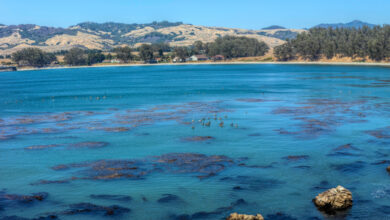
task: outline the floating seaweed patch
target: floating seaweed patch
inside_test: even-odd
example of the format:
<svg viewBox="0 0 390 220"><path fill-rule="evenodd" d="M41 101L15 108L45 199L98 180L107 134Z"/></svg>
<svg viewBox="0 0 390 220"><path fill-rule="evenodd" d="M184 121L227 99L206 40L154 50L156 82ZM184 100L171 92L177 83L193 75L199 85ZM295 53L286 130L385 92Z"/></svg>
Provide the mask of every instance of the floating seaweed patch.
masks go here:
<svg viewBox="0 0 390 220"><path fill-rule="evenodd" d="M109 143L105 142L78 142L80 143L64 144L58 144L40 145L35 145L24 148L27 150L37 150L50 149L64 147L66 146L69 149L87 148L92 149L101 148L105 147L109 145Z"/></svg>
<svg viewBox="0 0 390 220"><path fill-rule="evenodd" d="M68 121L80 115L85 115L84 112L64 112L60 113L41 114L37 115L29 115L17 117L4 118L1 120L3 120L1 124L3 126L11 126L22 125L37 124L48 123L57 122L55 123Z"/></svg>
<svg viewBox="0 0 390 220"><path fill-rule="evenodd" d="M14 138L15 135L0 135L0 140L8 140Z"/></svg>
<svg viewBox="0 0 390 220"><path fill-rule="evenodd" d="M234 177L226 177L220 178L220 181L225 182L231 182L245 189L252 191L256 191L275 188L280 187L280 185L284 184L284 182L274 179L265 178L261 177L247 176L238 176Z"/></svg>
<svg viewBox="0 0 390 220"><path fill-rule="evenodd" d="M261 136L261 133L252 133L247 136L251 137L257 137Z"/></svg>
<svg viewBox="0 0 390 220"><path fill-rule="evenodd" d="M292 132L287 130L283 128L279 128L281 129L275 129L274 131L278 132L279 134L286 135L296 135L300 133L298 132Z"/></svg>
<svg viewBox="0 0 390 220"><path fill-rule="evenodd" d="M48 145L35 145L24 148L27 150L38 150L47 149L56 148L62 146L62 145L55 144L52 144Z"/></svg>
<svg viewBox="0 0 390 220"><path fill-rule="evenodd" d="M344 144L346 145L342 145L332 150L335 151L342 151L346 150L357 151L361 151L361 149L355 147L351 144Z"/></svg>
<svg viewBox="0 0 390 220"><path fill-rule="evenodd" d="M354 87L361 88L378 88L389 87L390 85L389 83L371 83L369 84L345 84L344 86Z"/></svg>
<svg viewBox="0 0 390 220"><path fill-rule="evenodd" d="M161 198L156 201L159 203L165 204L170 203L184 203L184 200L179 197L179 196L171 194L163 194Z"/></svg>
<svg viewBox="0 0 390 220"><path fill-rule="evenodd" d="M301 161L309 159L309 156L307 155L292 155L284 157L281 158L290 162L294 162Z"/></svg>
<svg viewBox="0 0 390 220"><path fill-rule="evenodd" d="M331 153L327 154L327 156L361 156L360 154L356 154L356 152L361 152L362 150L353 146L352 144L347 144L334 148Z"/></svg>
<svg viewBox="0 0 390 220"><path fill-rule="evenodd" d="M130 128L124 127L115 127L111 128L104 128L105 131L112 132L125 132L130 130Z"/></svg>
<svg viewBox="0 0 390 220"><path fill-rule="evenodd" d="M58 165L51 168L54 170L58 170L56 171L61 170L65 170L69 169L69 167L65 165Z"/></svg>
<svg viewBox="0 0 390 220"><path fill-rule="evenodd" d="M41 201L45 200L48 196L48 193L44 192L36 193L34 193L30 195L9 194L5 193L6 192L1 192L0 195L0 203L5 202L14 202L27 203L31 203L37 201Z"/></svg>
<svg viewBox="0 0 390 220"><path fill-rule="evenodd" d="M366 133L376 138L381 139L390 139L390 126L387 127L383 128L382 128L375 130L366 131Z"/></svg>
<svg viewBox="0 0 390 220"><path fill-rule="evenodd" d="M254 98L239 98L241 99L237 99L235 100L241 102L256 103L265 102L266 100Z"/></svg>
<svg viewBox="0 0 390 220"><path fill-rule="evenodd" d="M306 165L302 165L300 166L295 166L292 168L301 169L305 169L303 170L311 169L311 166Z"/></svg>
<svg viewBox="0 0 390 220"><path fill-rule="evenodd" d="M215 138L211 136L190 136L192 137L187 137L182 139L183 141L190 142L200 142L214 140Z"/></svg>
<svg viewBox="0 0 390 220"><path fill-rule="evenodd" d="M16 216L7 216L3 218L0 219L3 220L43 220L58 219L58 216L54 215L49 215L47 216L42 216L35 218L27 218Z"/></svg>
<svg viewBox="0 0 390 220"><path fill-rule="evenodd" d="M286 106L276 108L272 112L275 114L281 114L291 116L293 120L300 121L296 126L299 130L295 132L290 132L283 129L275 130L282 134L286 134L293 135L304 138L314 138L324 134L328 134L335 131L335 128L346 123L359 123L366 122L366 120L361 119L367 116L358 110L364 108L365 101L343 102L338 100L322 99L310 99L305 102L299 104L303 106L286 107Z"/></svg>
<svg viewBox="0 0 390 220"><path fill-rule="evenodd" d="M65 210L59 214L66 215L74 215L87 214L91 214L103 216L118 216L127 213L131 211L129 208L122 207L117 205L107 206L103 206L97 205L90 203L76 203L78 204L73 204L69 205L69 209Z"/></svg>
<svg viewBox="0 0 390 220"><path fill-rule="evenodd" d="M238 166L242 167L251 168L266 169L275 168L275 165L279 164L277 162L273 162L267 165L248 165L245 163L239 163Z"/></svg>
<svg viewBox="0 0 390 220"><path fill-rule="evenodd" d="M70 182L67 180L41 180L39 181L38 181L34 183L30 184L33 185L41 185L56 184L65 184Z"/></svg>
<svg viewBox="0 0 390 220"><path fill-rule="evenodd" d="M390 164L390 160L383 160L376 162L370 164L375 165L385 165Z"/></svg>
<svg viewBox="0 0 390 220"><path fill-rule="evenodd" d="M77 143L68 145L68 148L91 148L89 149L101 148L105 147L109 145L109 143L105 142L81 142Z"/></svg>
<svg viewBox="0 0 390 220"><path fill-rule="evenodd" d="M171 153L158 156L149 157L137 160L102 160L91 162L78 163L63 165L59 165L51 168L58 171L67 169L78 170L77 174L81 174L81 176L72 177L72 180L81 179L103 180L126 179L140 179L151 173L159 172L191 174L196 174L204 176L211 176L220 173L227 167L235 165L235 161L228 157L215 155L209 156L203 154L185 153Z"/></svg>
<svg viewBox="0 0 390 220"><path fill-rule="evenodd" d="M164 105L143 109L137 109L117 110L113 112L90 112L84 111L66 112L50 114L38 114L16 117L2 118L0 124L2 128L0 135L0 141L9 139L9 138L21 135L63 133L71 130L82 129L92 131L121 132L126 132L138 127L167 122L172 122L184 125L193 126L190 118L196 114L200 116L206 116L210 114L215 114L230 111L219 106L221 102L195 102L191 103L186 103L179 105Z"/></svg>
<svg viewBox="0 0 390 220"><path fill-rule="evenodd" d="M342 164L332 164L331 167L332 168L340 172L345 173L354 173L358 172L364 168L366 164L365 162L361 161L355 161L357 162Z"/></svg>
<svg viewBox="0 0 390 220"><path fill-rule="evenodd" d="M127 202L132 201L133 198L131 196L121 195L99 195L93 194L89 196L91 197L90 198L94 199L105 200L112 200L116 201Z"/></svg>

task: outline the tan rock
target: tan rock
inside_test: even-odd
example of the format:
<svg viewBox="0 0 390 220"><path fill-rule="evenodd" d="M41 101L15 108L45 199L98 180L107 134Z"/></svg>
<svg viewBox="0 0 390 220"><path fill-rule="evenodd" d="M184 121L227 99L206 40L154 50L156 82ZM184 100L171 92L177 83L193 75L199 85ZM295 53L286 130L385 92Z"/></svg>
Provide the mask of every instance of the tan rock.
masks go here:
<svg viewBox="0 0 390 220"><path fill-rule="evenodd" d="M351 207L353 203L352 194L349 190L341 186L337 186L336 188L333 188L326 191L320 194L314 199L313 200L314 204L321 210L322 210L326 212L332 212L339 211L347 209Z"/></svg>
<svg viewBox="0 0 390 220"><path fill-rule="evenodd" d="M386 170L388 170L386 171L390 173L390 166L388 166Z"/></svg>
<svg viewBox="0 0 390 220"><path fill-rule="evenodd" d="M255 215L257 216L251 215L249 215L243 214L234 213L230 215L227 219L228 220L264 220L263 216L259 214Z"/></svg>

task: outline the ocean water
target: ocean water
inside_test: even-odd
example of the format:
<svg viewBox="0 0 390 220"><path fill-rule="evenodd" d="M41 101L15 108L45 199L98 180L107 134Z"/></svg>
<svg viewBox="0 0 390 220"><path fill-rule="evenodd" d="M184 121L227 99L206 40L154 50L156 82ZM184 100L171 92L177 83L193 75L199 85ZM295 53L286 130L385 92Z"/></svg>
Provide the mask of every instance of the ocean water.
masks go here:
<svg viewBox="0 0 390 220"><path fill-rule="evenodd" d="M121 67L64 69L0 73L0 216L6 219L10 216L33 218L55 215L62 219L211 219L223 219L233 212L252 214L260 213L267 219L390 219L390 175L385 171L390 162L390 68L365 66L279 65L208 65ZM318 193L341 184L352 191L354 200L353 208L336 216L330 216L317 210L311 201ZM29 197L44 192L42 201Z"/></svg>

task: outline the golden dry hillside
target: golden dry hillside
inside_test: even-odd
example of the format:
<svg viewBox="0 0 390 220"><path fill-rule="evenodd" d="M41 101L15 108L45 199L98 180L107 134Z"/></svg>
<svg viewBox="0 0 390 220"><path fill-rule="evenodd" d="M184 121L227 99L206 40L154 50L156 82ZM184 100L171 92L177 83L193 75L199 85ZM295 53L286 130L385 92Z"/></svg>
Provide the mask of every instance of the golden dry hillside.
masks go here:
<svg viewBox="0 0 390 220"><path fill-rule="evenodd" d="M268 44L271 48L284 43L285 38L293 38L299 33L305 31L294 29L279 29L253 30L229 28L199 26L187 24L164 22L155 22L148 24L135 24L105 23L101 24L88 22L90 23L83 23L67 28L60 28L44 27L33 25L14 25L10 26L0 25L0 55L10 54L22 48L29 47L37 47L50 52L65 50L75 47L104 50L109 50L114 47L126 45L136 47L144 43L155 43L164 42L168 43L172 46L186 46L191 45L196 41L210 42L220 37L229 35L236 36L243 36L255 38Z"/></svg>

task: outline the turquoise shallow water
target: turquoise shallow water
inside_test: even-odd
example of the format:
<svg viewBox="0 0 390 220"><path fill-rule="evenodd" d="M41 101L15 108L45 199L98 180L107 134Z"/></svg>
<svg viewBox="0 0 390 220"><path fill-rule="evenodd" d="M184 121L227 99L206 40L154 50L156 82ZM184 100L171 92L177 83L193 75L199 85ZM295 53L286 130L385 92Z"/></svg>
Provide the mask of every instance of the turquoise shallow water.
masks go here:
<svg viewBox="0 0 390 220"><path fill-rule="evenodd" d="M0 73L0 217L13 216L32 218L54 214L63 219L221 219L233 212L253 214L260 213L268 219L335 219L319 212L310 201L319 193L340 184L352 191L355 205L339 219L390 219L390 177L386 171L390 158L390 69L382 67L287 65L197 65L191 66L161 66L66 69ZM41 201L24 202L9 195L28 195L46 192L48 197ZM79 203L97 204L90 213L85 211ZM106 208L114 205L122 207L109 214Z"/></svg>

